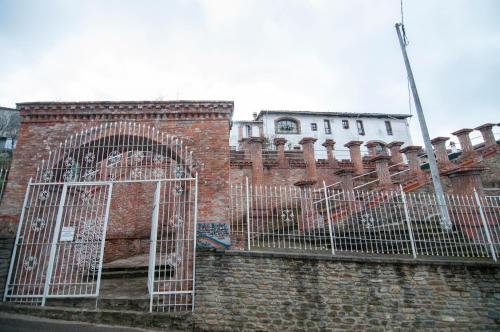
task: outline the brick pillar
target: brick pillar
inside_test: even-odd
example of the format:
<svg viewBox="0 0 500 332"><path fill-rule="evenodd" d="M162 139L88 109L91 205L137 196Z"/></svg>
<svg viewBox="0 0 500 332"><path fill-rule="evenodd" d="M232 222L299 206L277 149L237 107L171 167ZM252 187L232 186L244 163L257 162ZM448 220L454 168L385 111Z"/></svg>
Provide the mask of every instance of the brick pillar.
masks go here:
<svg viewBox="0 0 500 332"><path fill-rule="evenodd" d="M303 152L304 160L306 164L306 181L312 181L317 182L317 176L316 161L314 151L314 144L317 140L316 138L308 137L303 137L299 143L303 146Z"/></svg>
<svg viewBox="0 0 500 332"><path fill-rule="evenodd" d="M449 160L448 155L445 144L448 139L450 138L446 137L438 137L433 139L432 138L431 142L434 148L434 152L436 156L438 167L444 169L448 169L453 167L453 163Z"/></svg>
<svg viewBox="0 0 500 332"><path fill-rule="evenodd" d="M241 150L245 151L246 154L249 154L250 152L250 148L248 138L243 138L238 141L239 145L238 149Z"/></svg>
<svg viewBox="0 0 500 332"><path fill-rule="evenodd" d="M389 162L391 158L390 156L380 155L371 159L372 162L375 162L375 167L377 175L379 182L379 187L385 189L389 189L393 187L393 185L390 177L389 166Z"/></svg>
<svg viewBox="0 0 500 332"><path fill-rule="evenodd" d="M470 139L469 133L473 131L473 129L465 128L451 133L457 137L460 143L462 151L462 154L460 155L460 159L477 156L476 155L472 143Z"/></svg>
<svg viewBox="0 0 500 332"><path fill-rule="evenodd" d="M442 174L449 178L451 187L453 194L462 195L471 195L475 189L479 193L477 194L483 195L484 193L483 187L481 179L481 172L485 170L486 168L482 166L474 166L470 167L462 167L448 171Z"/></svg>
<svg viewBox="0 0 500 332"><path fill-rule="evenodd" d="M354 191L353 186L354 188L353 181L354 169L350 168L344 168L346 169L341 169L335 172L335 175L339 176L340 180L342 181L341 186L341 187L344 192L348 192L349 193Z"/></svg>
<svg viewBox="0 0 500 332"><path fill-rule="evenodd" d="M408 146L399 151L405 154L408 162L409 171L411 176L415 177L419 177L423 175L423 171L421 170L420 163L419 153L421 152L422 148L421 146Z"/></svg>
<svg viewBox="0 0 500 332"><path fill-rule="evenodd" d="M368 141L365 145L368 149L368 153L369 157L375 157L377 155L376 150L377 143L374 141Z"/></svg>
<svg viewBox="0 0 500 332"><path fill-rule="evenodd" d="M351 141L344 145L344 146L348 148L350 151L351 162L353 163L355 172L356 174L360 174L364 172L364 169L361 154L360 145L364 142L360 141Z"/></svg>
<svg viewBox="0 0 500 332"><path fill-rule="evenodd" d="M369 155L370 157L374 157L378 155L387 155L386 145L384 142L380 141L368 141L365 145L368 149Z"/></svg>
<svg viewBox="0 0 500 332"><path fill-rule="evenodd" d="M252 163L252 185L262 185L264 176L263 171L262 145L264 141L264 139L260 137L253 137L248 140L250 147L250 152Z"/></svg>
<svg viewBox="0 0 500 332"><path fill-rule="evenodd" d="M497 143L493 133L492 127L495 125L491 123L487 123L480 126L475 128L475 129L480 131L484 141L485 145L485 147L496 147Z"/></svg>
<svg viewBox="0 0 500 332"><path fill-rule="evenodd" d="M405 143L401 141L392 141L394 142L390 142L387 146L390 150L391 158L391 162L394 164L398 164L403 163L403 157L401 153L401 146Z"/></svg>
<svg viewBox="0 0 500 332"><path fill-rule="evenodd" d="M335 142L335 141L331 139L326 139L324 143L321 145L324 146L326 148L327 152L327 156L328 164L332 167L336 168L338 167L338 163L334 156L334 151L333 153Z"/></svg>
<svg viewBox="0 0 500 332"><path fill-rule="evenodd" d="M278 157L279 167L282 168L288 168L288 163L285 154L285 145L287 141L285 138L274 138L273 142L276 147L277 147L278 153Z"/></svg>

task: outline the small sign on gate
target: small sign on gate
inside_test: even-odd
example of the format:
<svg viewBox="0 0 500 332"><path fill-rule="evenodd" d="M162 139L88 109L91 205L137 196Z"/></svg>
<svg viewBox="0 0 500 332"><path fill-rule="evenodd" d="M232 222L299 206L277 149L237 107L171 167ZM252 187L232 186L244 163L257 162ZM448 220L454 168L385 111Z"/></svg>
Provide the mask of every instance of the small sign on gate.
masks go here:
<svg viewBox="0 0 500 332"><path fill-rule="evenodd" d="M74 239L75 227L73 227L63 226L61 230L60 239L61 242L72 242Z"/></svg>

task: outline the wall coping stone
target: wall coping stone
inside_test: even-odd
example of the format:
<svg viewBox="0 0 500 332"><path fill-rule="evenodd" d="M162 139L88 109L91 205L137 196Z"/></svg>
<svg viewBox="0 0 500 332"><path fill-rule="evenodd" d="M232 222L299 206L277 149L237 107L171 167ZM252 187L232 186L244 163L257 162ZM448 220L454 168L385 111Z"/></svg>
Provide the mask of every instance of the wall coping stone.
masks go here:
<svg viewBox="0 0 500 332"><path fill-rule="evenodd" d="M476 261L461 259L453 259L444 257L434 257L436 258L424 257L415 259L411 258L400 257L362 256L364 257L343 254L334 256L322 254L294 253L284 253L261 251L253 251L227 250L215 248L209 250L197 251L197 255L239 256L259 258L269 258L292 259L319 261L346 262L356 263L377 264L393 264L416 265L451 266L459 266L482 267L495 268L500 270L500 264L487 261Z"/></svg>

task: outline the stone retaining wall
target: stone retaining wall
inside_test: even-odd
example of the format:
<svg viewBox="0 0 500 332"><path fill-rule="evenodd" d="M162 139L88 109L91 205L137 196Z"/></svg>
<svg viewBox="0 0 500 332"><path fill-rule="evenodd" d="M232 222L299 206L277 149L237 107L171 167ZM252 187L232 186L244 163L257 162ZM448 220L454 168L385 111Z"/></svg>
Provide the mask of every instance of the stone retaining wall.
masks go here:
<svg viewBox="0 0 500 332"><path fill-rule="evenodd" d="M418 261L398 259L312 257L274 254L258 254L235 252L217 253L199 253L197 260L196 283L197 294L195 319L196 330L203 331L329 331L333 329L350 330L417 330L426 329L449 330L500 330L500 266L489 263L468 263L448 261Z"/></svg>

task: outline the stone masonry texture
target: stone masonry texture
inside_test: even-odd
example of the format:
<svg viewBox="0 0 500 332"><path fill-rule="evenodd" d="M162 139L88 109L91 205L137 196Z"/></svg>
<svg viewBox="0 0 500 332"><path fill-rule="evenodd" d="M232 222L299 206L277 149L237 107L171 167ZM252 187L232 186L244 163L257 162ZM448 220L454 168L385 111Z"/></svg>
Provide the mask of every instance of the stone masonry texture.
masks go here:
<svg viewBox="0 0 500 332"><path fill-rule="evenodd" d="M500 268L489 263L472 265L458 262L442 262L386 261L378 259L360 259L355 260L307 257L303 256L293 257L274 254L227 253L199 253L197 263L197 275L195 323L197 331L329 331L336 330L359 331L365 330L372 331L392 330L407 331L433 330L446 331L500 330Z"/></svg>

